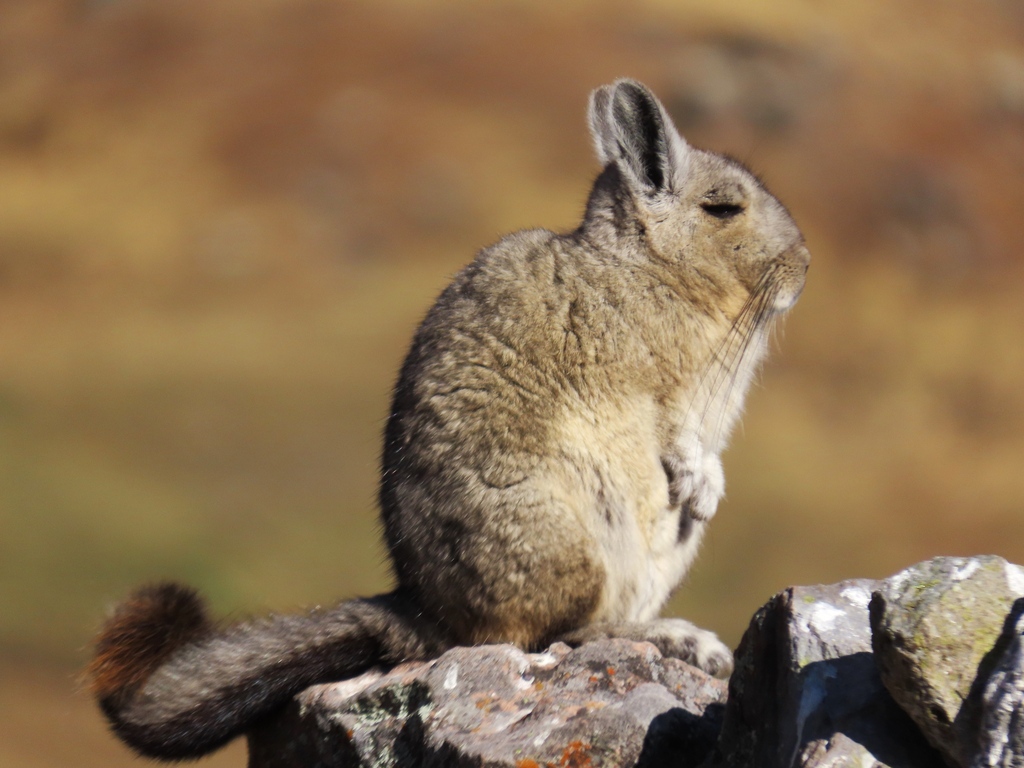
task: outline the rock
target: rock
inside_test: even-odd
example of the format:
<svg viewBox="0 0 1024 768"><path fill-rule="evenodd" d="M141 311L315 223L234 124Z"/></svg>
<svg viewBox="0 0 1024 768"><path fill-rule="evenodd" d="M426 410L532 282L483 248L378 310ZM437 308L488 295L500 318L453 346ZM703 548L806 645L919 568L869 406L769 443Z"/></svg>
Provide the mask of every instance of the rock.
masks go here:
<svg viewBox="0 0 1024 768"><path fill-rule="evenodd" d="M696 765L710 752L719 729L726 684L676 659L663 658L652 644L606 639L572 650L559 643L543 654L526 654L510 645L452 649L435 661L405 664L386 672L376 670L349 681L312 687L295 698L285 711L250 734L250 768L297 768L301 766L503 766L523 768L546 766Z"/></svg>
<svg viewBox="0 0 1024 768"><path fill-rule="evenodd" d="M971 768L986 768L1024 766L1024 598L1015 602L991 657L992 669L979 687L981 699L977 750L971 763Z"/></svg>
<svg viewBox="0 0 1024 768"><path fill-rule="evenodd" d="M729 696L722 733L710 763L715 767L877 765L934 766L938 758L884 688L874 665L867 609L871 593L880 583L858 579L828 586L790 588L782 592L757 612L737 651L735 671L729 686Z"/></svg>
<svg viewBox="0 0 1024 768"><path fill-rule="evenodd" d="M883 683L898 703L912 717L927 738L953 766L968 766L977 747L980 712L980 689L972 693L983 659L993 650L1008 613L1017 598L1024 594L1024 570L995 556L968 558L940 557L911 567L887 580L874 592L870 607L873 648Z"/></svg>
<svg viewBox="0 0 1024 768"><path fill-rule="evenodd" d="M950 765L956 768L1024 768L1024 569L992 556L969 558L938 558L912 567L884 581L853 580L827 586L793 587L778 594L756 613L736 653L736 669L728 685L676 659L662 657L652 644L617 639L592 642L574 650L558 643L542 654L527 654L511 646L457 647L435 660L370 671L355 679L309 688L249 734L250 768L290 768L360 766L476 766L500 768L565 768L588 766L700 766L707 768L838 768L846 766L916 768Z"/></svg>

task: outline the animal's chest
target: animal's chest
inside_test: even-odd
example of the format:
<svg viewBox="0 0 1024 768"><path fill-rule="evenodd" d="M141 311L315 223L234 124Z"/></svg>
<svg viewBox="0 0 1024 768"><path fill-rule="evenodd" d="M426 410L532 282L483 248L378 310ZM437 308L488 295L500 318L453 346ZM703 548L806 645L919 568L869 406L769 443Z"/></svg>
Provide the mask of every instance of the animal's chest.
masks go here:
<svg viewBox="0 0 1024 768"><path fill-rule="evenodd" d="M721 494L720 469L716 454L699 450L702 444L699 435L685 428L686 407L673 414L658 405L654 397L620 401L589 416L567 419L558 435L574 472L581 494L577 498L595 538L596 550L605 574L604 596L593 620L642 621L655 617L685 574L696 553L705 524L684 514L679 503L673 504L670 495L670 479L665 460L670 451L679 455L692 486L701 490L713 508Z"/></svg>
<svg viewBox="0 0 1024 768"><path fill-rule="evenodd" d="M679 507L670 506L668 481L659 458L652 453L647 459L645 473L634 473L633 480L645 479L635 484L627 482L608 487L599 497L599 542L606 578L601 614L594 620L645 621L655 617L687 571L696 553L705 524L685 516Z"/></svg>
<svg viewBox="0 0 1024 768"><path fill-rule="evenodd" d="M700 374L693 386L678 392L675 398L666 409L666 421L670 426L673 440L682 448L699 448L698 453L718 455L723 451L729 436L741 414L748 389L767 350L765 333L756 328L744 339L734 339L730 333L726 335L711 363Z"/></svg>
<svg viewBox="0 0 1024 768"><path fill-rule="evenodd" d="M705 523L689 521L680 526L680 515L667 510L660 520L650 530L621 530L612 532L605 554L606 589L603 603L604 615L596 618L603 620L634 621L646 621L657 616L665 602L684 576L696 552Z"/></svg>

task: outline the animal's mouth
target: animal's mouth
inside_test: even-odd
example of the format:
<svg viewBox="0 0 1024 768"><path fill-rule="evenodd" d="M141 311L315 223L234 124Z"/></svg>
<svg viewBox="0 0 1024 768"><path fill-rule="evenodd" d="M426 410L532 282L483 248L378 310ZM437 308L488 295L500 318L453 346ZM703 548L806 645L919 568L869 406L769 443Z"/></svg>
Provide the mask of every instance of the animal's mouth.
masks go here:
<svg viewBox="0 0 1024 768"><path fill-rule="evenodd" d="M777 264L772 270L772 290L774 297L772 304L772 310L776 313L781 313L789 310L799 298L805 286L806 276L810 262L810 253L802 243L790 248L781 255Z"/></svg>
<svg viewBox="0 0 1024 768"><path fill-rule="evenodd" d="M804 286L803 280L798 286L791 288L787 288L777 291L772 309L775 313L780 314L786 312L794 306L802 293Z"/></svg>

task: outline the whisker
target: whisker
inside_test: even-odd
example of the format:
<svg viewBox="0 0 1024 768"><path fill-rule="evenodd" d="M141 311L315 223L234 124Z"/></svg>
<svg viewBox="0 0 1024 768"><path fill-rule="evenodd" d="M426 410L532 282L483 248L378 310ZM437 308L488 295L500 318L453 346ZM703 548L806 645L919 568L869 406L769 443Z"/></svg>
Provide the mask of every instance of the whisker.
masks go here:
<svg viewBox="0 0 1024 768"><path fill-rule="evenodd" d="M706 393L703 410L697 427L698 431L703 431L706 420L713 409L717 411L718 421L711 435L715 443L724 430L728 406L735 392L744 368L743 362L755 340L761 345L767 342L763 335L759 335L770 319L777 292L774 288L774 278L780 266L776 263L764 273L744 303L730 327L711 355L707 366L698 383L698 393L703 389L709 375L714 374Z"/></svg>
<svg viewBox="0 0 1024 768"><path fill-rule="evenodd" d="M698 423L698 427L703 424L713 399L713 393L720 387L720 378L729 367L727 363L733 354L732 346L736 338L735 329L741 324L746 315L750 312L754 297L753 292L743 304L738 315L720 341L712 350L695 387L694 397L690 404L686 416L687 420L694 404L702 399L704 400L704 410ZM714 379L708 386L708 377L714 374ZM701 393L707 391L707 398L702 398Z"/></svg>
<svg viewBox="0 0 1024 768"><path fill-rule="evenodd" d="M716 362L720 364L716 373L723 374L728 372L737 353L733 343L738 341L740 350L745 345L744 338L756 324L760 311L759 305L765 290L770 281L770 273L765 273L747 299L723 338L722 342L716 349L709 364L709 368ZM716 377L716 382L711 391L713 394L720 385L719 377Z"/></svg>
<svg viewBox="0 0 1024 768"><path fill-rule="evenodd" d="M698 425L698 430L702 429L710 412L718 403L718 395L730 378L745 350L749 333L750 319L756 314L755 305L752 301L744 306L722 340L702 379L702 383L706 380L708 375L713 374L713 378L703 392L703 408Z"/></svg>
<svg viewBox="0 0 1024 768"><path fill-rule="evenodd" d="M763 302L755 312L752 322L742 335L742 343L730 362L727 375L724 382L724 387L718 409L718 420L713 433L715 443L722 434L725 428L725 419L730 410L728 405L732 399L744 367L743 361L758 335L760 328L763 323ZM716 392L714 397L718 397L720 393Z"/></svg>

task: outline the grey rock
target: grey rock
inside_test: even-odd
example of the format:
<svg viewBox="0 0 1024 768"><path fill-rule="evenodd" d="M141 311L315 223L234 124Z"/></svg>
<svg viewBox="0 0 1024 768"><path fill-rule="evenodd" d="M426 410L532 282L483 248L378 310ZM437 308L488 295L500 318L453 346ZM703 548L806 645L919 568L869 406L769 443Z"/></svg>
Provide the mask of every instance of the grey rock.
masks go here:
<svg viewBox="0 0 1024 768"><path fill-rule="evenodd" d="M971 764L971 768L1024 768L1024 599L1016 600L992 655L992 668L980 687L981 711L978 735L978 747Z"/></svg>
<svg viewBox="0 0 1024 768"><path fill-rule="evenodd" d="M827 739L816 739L809 742L803 747L793 764L795 766L812 766L816 768L849 768L853 766L860 768L888 768L885 763L879 762L866 746L840 732Z"/></svg>
<svg viewBox="0 0 1024 768"><path fill-rule="evenodd" d="M914 566L886 580L873 595L870 607L873 647L879 672L887 689L951 766L969 766L978 742L980 694L975 685L983 659L992 652L1013 602L1024 593L1024 570L994 555L971 558L940 557Z"/></svg>
<svg viewBox="0 0 1024 768"><path fill-rule="evenodd" d="M722 733L711 760L711 766L787 766L889 765L911 767L937 765L938 757L884 688L872 658L868 606L872 591L881 584L858 579L828 586L790 588L780 593L757 612L738 648Z"/></svg>
<svg viewBox="0 0 1024 768"><path fill-rule="evenodd" d="M525 768L584 766L701 766L705 768L791 768L888 767L1024 768L1024 570L997 557L939 558L912 567L884 581L855 580L827 586L793 587L778 594L756 613L736 653L736 671L727 685L675 659L665 658L649 643L605 639L574 650L560 643L540 654L527 654L509 645L454 649L433 661L404 664L389 670L374 670L352 680L310 688L250 734L250 768L373 766L482 766Z"/></svg>
<svg viewBox="0 0 1024 768"><path fill-rule="evenodd" d="M558 643L542 654L527 654L509 645L453 649L434 661L405 664L389 671L375 670L352 680L310 688L295 698L283 713L250 734L250 768L294 768L310 766L508 766L512 768L538 768L545 765L696 765L711 750L719 729L725 684L676 659L663 658L651 644L607 639L572 650Z"/></svg>

